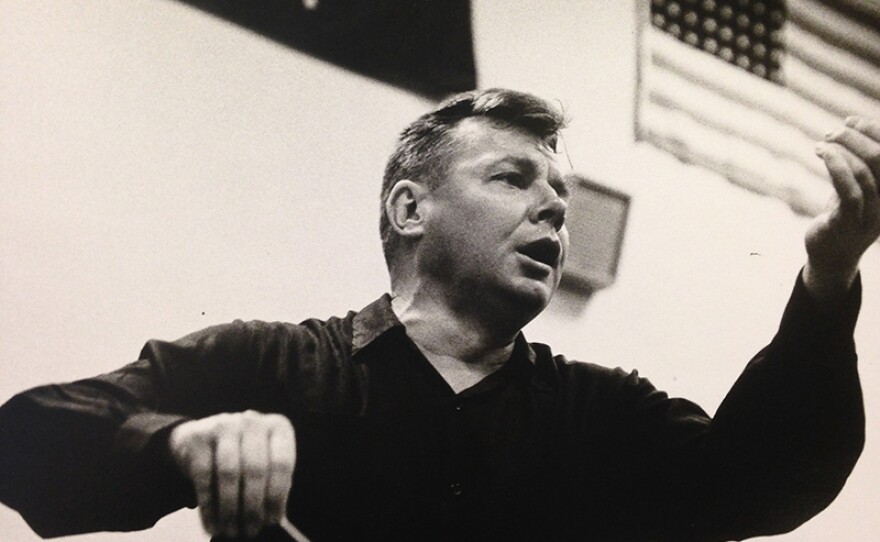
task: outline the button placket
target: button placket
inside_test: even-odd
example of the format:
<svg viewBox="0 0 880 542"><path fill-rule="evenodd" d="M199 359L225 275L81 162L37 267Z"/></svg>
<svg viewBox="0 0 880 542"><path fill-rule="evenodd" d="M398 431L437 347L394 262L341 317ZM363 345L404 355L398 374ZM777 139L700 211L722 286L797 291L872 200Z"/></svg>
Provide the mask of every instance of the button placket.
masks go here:
<svg viewBox="0 0 880 542"><path fill-rule="evenodd" d="M450 492L453 497L459 497L463 494L462 486L460 482L454 482L450 484Z"/></svg>
<svg viewBox="0 0 880 542"><path fill-rule="evenodd" d="M450 432L450 455L448 456L450 468L448 472L448 495L450 499L457 500L462 497L464 492L463 483L463 466L465 462L462 438L463 422L462 414L464 410L464 402L458 397L450 406L448 421Z"/></svg>

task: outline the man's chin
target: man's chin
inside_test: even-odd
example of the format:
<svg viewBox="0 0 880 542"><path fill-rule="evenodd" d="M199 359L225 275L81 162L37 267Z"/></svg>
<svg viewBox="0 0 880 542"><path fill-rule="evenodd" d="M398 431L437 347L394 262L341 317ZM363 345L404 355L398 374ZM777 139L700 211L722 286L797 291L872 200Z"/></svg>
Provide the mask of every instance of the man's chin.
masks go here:
<svg viewBox="0 0 880 542"><path fill-rule="evenodd" d="M459 289L459 295L464 295L467 299L464 304L470 304L483 310L490 309L494 318L501 317L512 323L519 322L523 326L534 318L547 307L556 289L557 284L552 277L544 277L543 280L530 277L521 276L499 281L495 280L487 282L473 283L468 287Z"/></svg>
<svg viewBox="0 0 880 542"><path fill-rule="evenodd" d="M538 280L527 278L523 278L515 283L508 291L509 295L508 303L513 310L518 310L522 311L523 315L530 315L529 319L533 318L547 307L556 289L556 285L548 283L550 279Z"/></svg>

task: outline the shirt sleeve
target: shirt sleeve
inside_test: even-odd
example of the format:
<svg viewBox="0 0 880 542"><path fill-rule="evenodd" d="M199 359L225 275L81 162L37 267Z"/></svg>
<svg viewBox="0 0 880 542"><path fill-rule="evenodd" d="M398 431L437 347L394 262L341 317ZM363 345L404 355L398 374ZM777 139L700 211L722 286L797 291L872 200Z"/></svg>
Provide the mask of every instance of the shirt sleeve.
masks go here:
<svg viewBox="0 0 880 542"><path fill-rule="evenodd" d="M98 531L136 530L150 527L163 516L184 506L196 506L191 484L177 471L167 451L167 436L178 423L220 412L240 410L248 393L258 393L265 362L252 325L238 322L198 332L174 342L148 341L137 361L111 373L71 383L38 387L15 396L0 408L0 500L20 513L37 534L48 537Z"/></svg>
<svg viewBox="0 0 880 542"><path fill-rule="evenodd" d="M670 540L726 541L782 533L794 529L828 506L837 496L856 463L864 444L865 419L853 334L861 298L861 285L858 280L844 300L833 308L816 305L799 276L774 339L751 360L712 418L688 400L670 399L641 378L630 386L639 396L635 426L640 427L641 445L652 449L651 469L667 469L650 496L659 521Z"/></svg>
<svg viewBox="0 0 880 542"><path fill-rule="evenodd" d="M865 417L853 334L861 301L861 283L858 279L845 299L835 307L818 306L811 297L799 276L777 333L769 345L751 361L719 407L705 441L699 466L704 477L703 488L698 492L704 513L692 519L696 532L713 532L718 540L791 531L828 506L839 493L862 451L865 437Z"/></svg>

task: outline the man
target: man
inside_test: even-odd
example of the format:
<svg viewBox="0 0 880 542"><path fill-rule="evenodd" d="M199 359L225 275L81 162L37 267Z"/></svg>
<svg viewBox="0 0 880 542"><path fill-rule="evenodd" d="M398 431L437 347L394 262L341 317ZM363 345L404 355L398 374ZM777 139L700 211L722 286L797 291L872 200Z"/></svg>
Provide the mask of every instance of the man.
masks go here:
<svg viewBox="0 0 880 542"><path fill-rule="evenodd" d="M174 342L149 341L136 362L112 373L65 385L36 388L13 398L0 411L0 500L19 511L39 535L52 536L88 531L140 529L181 506L198 506L206 530L219 537L283 540L277 524L285 514L313 540L730 540L791 530L828 505L842 487L863 448L864 417L852 335L859 303L858 259L880 234L880 123L853 117L816 149L829 168L840 203L807 233L808 261L800 274L775 339L753 359L712 419L692 402L669 398L636 374L568 361L544 345L527 342L519 330L545 308L558 285L569 241L565 226L567 193L554 145L564 119L551 105L529 94L494 89L458 95L406 128L388 164L383 185L381 231L393 291L360 311L326 321L308 320L300 324L237 322L204 330Z"/></svg>

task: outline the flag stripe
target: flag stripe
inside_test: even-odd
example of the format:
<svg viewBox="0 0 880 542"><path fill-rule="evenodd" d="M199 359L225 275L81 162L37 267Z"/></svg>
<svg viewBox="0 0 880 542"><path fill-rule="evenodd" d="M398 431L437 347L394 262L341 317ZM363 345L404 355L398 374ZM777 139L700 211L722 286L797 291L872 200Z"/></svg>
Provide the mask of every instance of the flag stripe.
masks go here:
<svg viewBox="0 0 880 542"><path fill-rule="evenodd" d="M738 135L750 143L767 149L773 153L799 163L817 177L822 177L826 171L822 162L813 151L814 141L791 125L780 123L767 114L698 85L672 72L659 72L654 75L650 98L654 102L663 107L680 111L727 135Z"/></svg>
<svg viewBox="0 0 880 542"><path fill-rule="evenodd" d="M837 82L834 78L819 72L815 70L795 57L789 57L784 64L783 70L786 86L798 94L828 110L842 117L854 114L858 114L880 118L880 103L863 94L857 90Z"/></svg>
<svg viewBox="0 0 880 542"><path fill-rule="evenodd" d="M677 111L651 107L646 114L646 124L651 127L645 135L653 144L677 156L683 161L711 169L723 175L739 186L760 194L773 196L785 201L798 213L813 216L821 212L831 196L832 190L830 183L813 175L800 165L793 162L780 160L766 150L734 136L722 134ZM748 167L744 166L741 156L749 156ZM798 181L796 186L786 183L793 180Z"/></svg>
<svg viewBox="0 0 880 542"><path fill-rule="evenodd" d="M880 70L860 57L849 52L830 45L796 24L792 23L786 28L785 39L787 49L790 55L796 57L814 69L828 74L841 82L858 89L863 93L872 96L880 96Z"/></svg>
<svg viewBox="0 0 880 542"><path fill-rule="evenodd" d="M801 97L793 95L782 87L751 75L740 69L720 61L657 30L650 26L645 40L652 52L650 59L658 67L675 72L699 85L725 96L734 101L739 101L764 112L780 121L796 127L812 140L819 139L841 119ZM649 86L652 72L646 78Z"/></svg>
<svg viewBox="0 0 880 542"><path fill-rule="evenodd" d="M825 4L848 15L853 18L863 21L868 26L872 28L880 28L880 1L876 0L820 0Z"/></svg>
<svg viewBox="0 0 880 542"><path fill-rule="evenodd" d="M788 1L789 16L791 21L821 37L824 41L862 56L866 61L876 66L880 66L880 33L849 18L829 7L813 0Z"/></svg>

